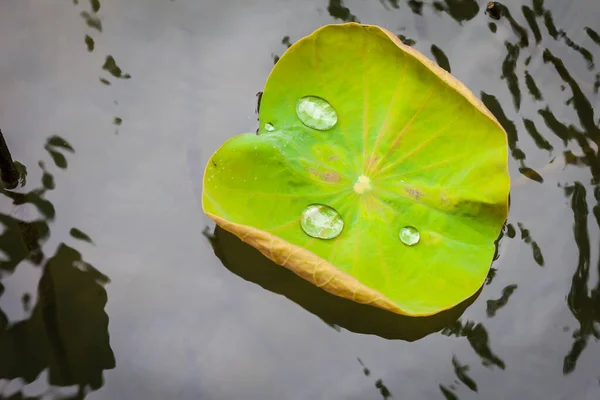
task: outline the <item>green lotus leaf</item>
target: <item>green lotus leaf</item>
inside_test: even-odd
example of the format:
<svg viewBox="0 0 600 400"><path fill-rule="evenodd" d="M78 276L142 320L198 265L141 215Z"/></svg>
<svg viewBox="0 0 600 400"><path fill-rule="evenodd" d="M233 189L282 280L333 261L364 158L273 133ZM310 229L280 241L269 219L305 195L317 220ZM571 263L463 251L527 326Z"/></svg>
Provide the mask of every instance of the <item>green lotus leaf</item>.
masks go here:
<svg viewBox="0 0 600 400"><path fill-rule="evenodd" d="M220 226L256 248L267 257L332 294L406 315L426 316L451 308L473 295L483 285L494 255L496 240L507 216L509 186L506 133L489 111L464 85L417 51L402 44L393 34L379 27L354 23L325 26L294 44L277 63L267 81L261 101L259 134L241 134L225 142L208 161L203 184L203 211Z"/></svg>

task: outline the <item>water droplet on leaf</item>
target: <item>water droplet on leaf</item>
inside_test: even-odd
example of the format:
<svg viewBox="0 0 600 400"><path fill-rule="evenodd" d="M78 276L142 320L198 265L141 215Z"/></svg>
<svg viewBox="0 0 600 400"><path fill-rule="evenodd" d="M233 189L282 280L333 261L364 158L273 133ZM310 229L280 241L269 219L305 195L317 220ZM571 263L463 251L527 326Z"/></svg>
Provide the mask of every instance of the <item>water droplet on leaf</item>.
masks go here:
<svg viewBox="0 0 600 400"><path fill-rule="evenodd" d="M275 128L272 124L268 123L267 123L264 125L264 129L269 132L271 132L275 130Z"/></svg>
<svg viewBox="0 0 600 400"><path fill-rule="evenodd" d="M401 229L399 235L400 239L404 244L408 246L412 246L416 244L420 241L420 234L418 230L414 227L410 226L406 226Z"/></svg>
<svg viewBox="0 0 600 400"><path fill-rule="evenodd" d="M328 130L335 126L338 118L335 109L325 100L319 97L313 96L306 96L299 99L296 106L296 111L299 118L304 125L317 130Z"/></svg>
<svg viewBox="0 0 600 400"><path fill-rule="evenodd" d="M320 204L311 204L303 210L300 222L302 228L306 234L312 237L323 239L333 239L340 235L344 227L344 223L339 213L334 209L328 206Z"/></svg>

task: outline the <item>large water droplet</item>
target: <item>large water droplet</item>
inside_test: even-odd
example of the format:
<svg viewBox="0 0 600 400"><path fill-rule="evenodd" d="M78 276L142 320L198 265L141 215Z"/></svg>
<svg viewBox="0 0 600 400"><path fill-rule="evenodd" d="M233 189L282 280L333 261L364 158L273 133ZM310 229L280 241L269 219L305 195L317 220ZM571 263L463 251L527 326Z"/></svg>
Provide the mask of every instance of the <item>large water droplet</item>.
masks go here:
<svg viewBox="0 0 600 400"><path fill-rule="evenodd" d="M264 125L264 129L269 132L271 132L275 130L275 128L271 123L267 123Z"/></svg>
<svg viewBox="0 0 600 400"><path fill-rule="evenodd" d="M335 109L325 100L319 97L313 96L306 96L299 99L296 106L296 111L299 118L304 125L317 130L326 130L330 129L336 125L338 118Z"/></svg>
<svg viewBox="0 0 600 400"><path fill-rule="evenodd" d="M414 227L410 226L402 227L399 234L400 239L404 244L408 246L412 246L416 244L420 241L420 234L418 230Z"/></svg>
<svg viewBox="0 0 600 400"><path fill-rule="evenodd" d="M320 204L311 204L303 210L300 222L302 228L306 234L312 237L323 239L333 239L340 235L344 227L344 223L339 213L334 209L328 206Z"/></svg>

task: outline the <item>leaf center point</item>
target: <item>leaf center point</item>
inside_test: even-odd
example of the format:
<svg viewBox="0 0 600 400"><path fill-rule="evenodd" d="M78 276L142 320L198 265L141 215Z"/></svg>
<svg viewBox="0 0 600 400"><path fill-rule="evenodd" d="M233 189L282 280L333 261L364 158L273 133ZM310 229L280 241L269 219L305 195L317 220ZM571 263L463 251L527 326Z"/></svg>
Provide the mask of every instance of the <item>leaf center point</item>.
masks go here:
<svg viewBox="0 0 600 400"><path fill-rule="evenodd" d="M353 187L354 191L359 194L363 194L367 191L371 190L371 182L370 178L364 175L360 175L357 180Z"/></svg>

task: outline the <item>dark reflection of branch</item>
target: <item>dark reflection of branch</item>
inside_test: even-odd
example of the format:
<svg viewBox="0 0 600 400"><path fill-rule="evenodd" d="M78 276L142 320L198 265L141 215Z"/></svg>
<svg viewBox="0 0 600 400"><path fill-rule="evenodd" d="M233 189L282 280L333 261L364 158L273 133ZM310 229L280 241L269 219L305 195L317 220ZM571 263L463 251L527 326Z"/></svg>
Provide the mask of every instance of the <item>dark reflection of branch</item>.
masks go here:
<svg viewBox="0 0 600 400"><path fill-rule="evenodd" d="M281 294L317 316L330 325L336 325L357 333L373 334L386 338L413 341L440 330L455 321L480 293L480 290L472 297L454 308L429 317L410 317L394 314L369 305L359 304L331 294L299 277L289 270L272 262L257 250L230 233L217 226L211 235L207 228L204 233L208 237L216 255L231 272L272 292Z"/></svg>
<svg viewBox="0 0 600 400"><path fill-rule="evenodd" d="M64 150L73 153L75 152L71 145L65 140L59 136L53 136L48 138L45 148L52 158L56 166L63 169L66 169L68 165L66 157L59 150Z"/></svg>
<svg viewBox="0 0 600 400"><path fill-rule="evenodd" d="M392 395L391 393L385 385L384 385L382 380L380 379L378 379L375 384L376 388L380 390L379 391L383 399L385 400L393 396Z"/></svg>
<svg viewBox="0 0 600 400"><path fill-rule="evenodd" d="M70 231L70 235L74 238L85 242L92 243L93 243L92 239L84 232L76 228L72 228Z"/></svg>
<svg viewBox="0 0 600 400"><path fill-rule="evenodd" d="M497 272L497 268L491 267L486 278L486 282L485 283L486 285L490 285L493 281L493 280L496 276Z"/></svg>
<svg viewBox="0 0 600 400"><path fill-rule="evenodd" d="M534 122L531 120L523 118L523 122L527 132L534 141L537 147L540 149L551 151L553 150L553 146L540 134Z"/></svg>
<svg viewBox="0 0 600 400"><path fill-rule="evenodd" d="M476 324L472 321L468 321L463 324L459 319L455 322L442 330L442 335L449 336L466 337L474 351L481 357L484 366L488 366L495 365L501 369L505 369L505 363L491 351L489 343L489 337L487 331L481 323Z"/></svg>
<svg viewBox="0 0 600 400"><path fill-rule="evenodd" d="M281 42L282 44L286 46L286 48L290 48L293 43L290 41L290 37L288 36L284 36ZM274 63L275 65L279 60L280 58L281 57L275 54L273 54L271 55ZM259 109L260 99L259 97L256 112L258 115ZM262 92L260 92L261 94L262 96Z"/></svg>
<svg viewBox="0 0 600 400"><path fill-rule="evenodd" d="M531 95L535 100L539 101L543 100L543 97L540 90L535 82L535 81L528 71L525 71L525 79L526 85Z"/></svg>
<svg viewBox="0 0 600 400"><path fill-rule="evenodd" d="M478 2L475 0L446 0L442 1L434 1L432 4L435 10L448 13L451 17L461 25L464 21L468 21L474 18L479 13L480 9Z"/></svg>
<svg viewBox="0 0 600 400"><path fill-rule="evenodd" d="M327 9L329 13L333 18L341 20L345 22L360 22L357 18L348 8L344 6L343 0L329 0L329 3Z"/></svg>
<svg viewBox="0 0 600 400"><path fill-rule="evenodd" d="M80 15L81 15L84 20L85 20L87 25L91 28L95 29L100 32L102 32L102 24L99 18L95 15L93 15L86 11L82 11Z"/></svg>
<svg viewBox="0 0 600 400"><path fill-rule="evenodd" d="M423 1L413 0L409 0L408 3L409 6L412 12L416 14L421 16L422 15Z"/></svg>
<svg viewBox="0 0 600 400"><path fill-rule="evenodd" d="M576 112L580 123L584 130L582 133L572 125L567 127L555 118L553 114L548 108L539 111L549 128L556 134L564 138L565 145L568 139L574 138L584 153L587 165L589 166L595 181L598 182L600 178L600 154L590 147L588 139L600 146L600 130L595 121L595 117L593 107L575 80L570 74L564 65L563 61L551 53L547 48L543 54L543 62L552 64L563 81L568 84L572 91L572 100L571 104Z"/></svg>
<svg viewBox="0 0 600 400"><path fill-rule="evenodd" d="M49 238L49 228L46 220L40 220L28 222L17 219L5 214L0 214L0 223L5 229L0 238L0 249L5 254L7 259L0 261L0 270L12 273L23 260L28 260L34 264L39 265L44 257L42 249L42 244Z"/></svg>
<svg viewBox="0 0 600 400"><path fill-rule="evenodd" d="M8 259L0 262L0 269L10 274L26 259L42 268L42 275L38 284L36 304L31 305L31 295L25 293L21 299L25 312L31 309L30 318L11 324L0 308L0 380L21 379L28 384L37 379L42 371L47 370L49 375L49 384L55 387L77 386L77 393L72 396L60 396L60 398L83 399L89 391L99 389L103 383L103 370L115 368L115 359L109 344L108 327L108 317L104 311L107 300L107 295L104 286L109 279L85 261L79 252L63 243L59 245L53 257L46 259L41 246L50 235L49 222L55 217L53 205L43 196L55 186L53 175L45 169L44 162L39 162L43 172L41 188L36 188L26 193L0 191L5 196L13 200L14 205L29 203L36 206L42 217L30 222L22 221L18 217L0 213L0 223L4 228L0 240L0 249ZM74 152L73 148L60 137L50 137L45 147L55 152L62 150ZM88 235L74 227L71 233L83 240L91 240ZM27 398L19 391L9 398ZM0 283L0 296L3 287ZM45 395L39 397L49 398Z"/></svg>
<svg viewBox="0 0 600 400"><path fill-rule="evenodd" d="M575 80L570 74L564 65L563 61L557 57L553 55L549 49L546 49L543 54L543 59L545 63L550 63L553 65L563 81L568 84L572 91L573 99L573 106L577 113L579 119L587 135L596 142L600 142L600 131L594 119L594 111L592 106Z"/></svg>
<svg viewBox="0 0 600 400"><path fill-rule="evenodd" d="M458 379L468 387L468 388L474 392L477 392L478 388L476 383L467 373L469 369L469 365L461 365L456 356L453 356L452 361L455 373Z"/></svg>
<svg viewBox="0 0 600 400"><path fill-rule="evenodd" d="M574 50L580 54L586 61L590 70L593 69L594 65L593 57L589 50L580 46L571 40L566 33L566 32L561 29L560 30L555 26L553 18L551 13L548 9L543 12L544 18L544 22L547 30L549 34L553 39L558 40L563 39L566 45ZM543 4L540 6L543 11Z"/></svg>
<svg viewBox="0 0 600 400"><path fill-rule="evenodd" d="M585 27L584 30L592 40L595 43L600 46L600 35L595 31L589 27Z"/></svg>
<svg viewBox="0 0 600 400"><path fill-rule="evenodd" d="M532 3L533 6L533 10L536 16L542 16L544 12L544 8L543 6L544 0L533 0Z"/></svg>
<svg viewBox="0 0 600 400"><path fill-rule="evenodd" d="M102 69L107 71L108 72L114 77L120 79L130 79L131 75L127 73L123 73L121 69L117 64L113 56L112 55L108 55L105 60L105 62L102 67Z"/></svg>
<svg viewBox="0 0 600 400"><path fill-rule="evenodd" d="M505 287L502 291L501 297L495 300L487 300L487 313L488 317L492 318L496 315L497 311L506 305L510 297L514 292L517 288L517 284L512 284L514 285L509 285Z"/></svg>
<svg viewBox="0 0 600 400"><path fill-rule="evenodd" d="M534 11L530 8L524 5L522 9L523 14L529 26L533 33L536 43L541 43L541 32L538 24L536 18Z"/></svg>
<svg viewBox="0 0 600 400"><path fill-rule="evenodd" d="M17 187L19 183L19 171L18 171L2 132L0 130L0 187L6 187L10 189L13 189Z"/></svg>
<svg viewBox="0 0 600 400"><path fill-rule="evenodd" d="M510 43L511 42L506 41L505 46L507 50L507 54L502 64L502 74L501 79L506 80L508 88L512 96L514 105L517 112L520 108L521 100L521 93L519 87L518 78L515 72L517 62L520 52L519 47Z"/></svg>
<svg viewBox="0 0 600 400"><path fill-rule="evenodd" d="M536 241L533 240L529 230L525 228L523 224L519 222L517 224L521 234L521 238L524 242L532 247L533 257L536 262L539 266L544 266L544 259L540 248Z"/></svg>
<svg viewBox="0 0 600 400"><path fill-rule="evenodd" d="M516 235L516 231L513 225L509 223L506 225L506 229L507 235L509 238L514 238Z"/></svg>
<svg viewBox="0 0 600 400"><path fill-rule="evenodd" d="M399 0L379 0L379 1L385 8L389 10L388 5L395 9L399 9Z"/></svg>
<svg viewBox="0 0 600 400"><path fill-rule="evenodd" d="M76 385L97 390L102 386L102 370L115 367L114 357L109 345L107 328L109 319L103 310L107 300L103 285L108 282L107 278L90 265L82 261L81 255L75 250L62 243L53 257L48 260L44 267L44 272L38 286L38 301L30 318L16 323L0 334L0 378L5 379L21 378L28 383L32 383L44 369L49 368L49 383L55 386L69 386Z"/></svg>
<svg viewBox="0 0 600 400"><path fill-rule="evenodd" d="M571 197L571 206L574 218L573 228L575 241L579 252L576 271L572 279L571 289L567 298L569 308L579 323L579 329L574 332L573 336L574 340L571 350L565 357L563 367L563 374L569 374L574 370L578 359L585 348L588 340L592 335L600 340L600 331L593 325L600 322L600 282L589 295L588 283L590 272L590 246L587 222L589 211L586 196L586 189L581 183L577 182L565 189L566 195ZM600 203L593 210L600 227ZM596 197L600 197L600 194L596 193ZM598 267L600 273L600 261Z"/></svg>
<svg viewBox="0 0 600 400"><path fill-rule="evenodd" d="M379 391L383 399L385 400L390 398L393 397L392 394L389 390L384 384L382 380L383 379L377 379L375 383L375 386ZM363 373L368 377L370 376L370 372L369 367L368 369L360 358L356 358L363 369Z"/></svg>
<svg viewBox="0 0 600 400"><path fill-rule="evenodd" d="M90 2L92 9L93 12L96 13L100 10L101 5L99 0L90 0Z"/></svg>
<svg viewBox="0 0 600 400"><path fill-rule="evenodd" d="M521 223L517 221L517 225L521 234L521 238L523 242L531 246L534 260L539 266L544 266L544 260L543 255L541 249L537 243L531 236L530 231ZM507 236L512 239L516 237L516 231L513 225L508 222L505 227Z"/></svg>
<svg viewBox="0 0 600 400"><path fill-rule="evenodd" d="M406 36L402 34L398 34L397 36L402 42L404 44L408 46L413 46L416 44L416 40L409 38Z"/></svg>
<svg viewBox="0 0 600 400"><path fill-rule="evenodd" d="M451 71L450 63L448 58L443 51L439 47L434 44L431 47L431 52L435 59L435 60L439 66L445 70L450 73Z"/></svg>
<svg viewBox="0 0 600 400"><path fill-rule="evenodd" d="M363 368L363 372L366 377L370 376L370 369L364 365L364 364L360 358L357 358L357 359L359 363Z"/></svg>
<svg viewBox="0 0 600 400"><path fill-rule="evenodd" d="M534 170L530 168L525 166L521 166L518 170L524 176L534 181L539 183L543 183L544 182L543 178L539 173Z"/></svg>
<svg viewBox="0 0 600 400"><path fill-rule="evenodd" d="M520 161L525 159L525 154L517 145L518 137L517 130L514 122L509 119L504 112L499 102L495 96L482 92L481 95L481 99L484 104L496 118L506 132L509 147L511 151L512 157L516 160Z"/></svg>
<svg viewBox="0 0 600 400"><path fill-rule="evenodd" d="M440 390L446 400L459 400L459 398L449 389L443 385L439 385Z"/></svg>

